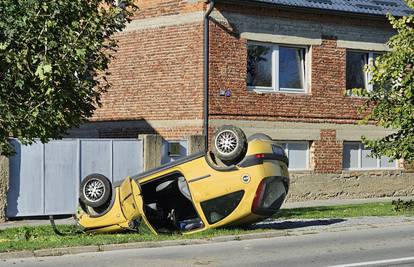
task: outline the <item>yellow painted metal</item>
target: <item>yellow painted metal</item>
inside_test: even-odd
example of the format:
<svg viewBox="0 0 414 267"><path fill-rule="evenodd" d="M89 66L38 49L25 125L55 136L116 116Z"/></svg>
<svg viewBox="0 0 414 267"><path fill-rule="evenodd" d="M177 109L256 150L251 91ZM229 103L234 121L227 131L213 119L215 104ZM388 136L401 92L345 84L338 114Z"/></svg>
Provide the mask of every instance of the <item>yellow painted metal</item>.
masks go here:
<svg viewBox="0 0 414 267"><path fill-rule="evenodd" d="M251 208L256 191L261 181L265 176L265 172L262 165L260 165L228 172L215 171L209 178L193 182L189 184L190 190L193 194L193 201L195 206L206 226L206 228L215 228L231 223L229 222L235 223L238 221L251 214ZM243 197L240 203L237 207L231 214L215 224L209 225L207 219L202 211L201 202L202 202L225 195L229 194L237 191L244 191ZM250 183L243 183L242 177L247 175L250 176ZM208 191L204 189L208 187Z"/></svg>
<svg viewBox="0 0 414 267"><path fill-rule="evenodd" d="M211 176L208 178L193 182L189 184L193 199L194 204L199 214L206 226L205 228L214 228L226 225L234 225L250 223L258 221L265 217L252 214L251 209L254 198L258 187L260 183L264 178L272 176L278 176L289 177L287 166L276 161L267 161L262 164L253 166L246 168L240 168L237 170L229 172L215 171L200 163L196 166L198 170L203 169L209 169ZM244 195L240 203L233 212L222 220L212 225L208 224L207 219L202 211L201 202L234 192L244 190ZM247 155L253 155L261 153L273 153L272 146L275 142L269 141L255 140L249 143ZM184 173L192 173L191 166L182 166ZM241 179L247 174L251 180L247 183Z"/></svg>
<svg viewBox="0 0 414 267"><path fill-rule="evenodd" d="M115 199L112 207L107 213L101 216L91 216L81 211L78 215L78 223L89 232L112 232L121 231L129 228L132 221L142 219L153 233L157 234L145 216L143 208L143 200L141 195L141 191L138 184L129 177L127 177L119 187L115 188Z"/></svg>
<svg viewBox="0 0 414 267"><path fill-rule="evenodd" d="M142 221L144 221L144 222L151 231L153 233L156 235L157 235L157 233L147 219L147 218L144 211L144 204L139 185L133 180L131 179L129 179L130 181L136 208L137 206L138 212L138 213L141 217Z"/></svg>
<svg viewBox="0 0 414 267"><path fill-rule="evenodd" d="M119 188L115 188L115 200L112 206L108 212L101 216L92 216L83 211L79 211L77 215L78 223L82 226L87 230L90 230L118 225L125 223L126 219L123 214L120 203L119 198L120 191Z"/></svg>
<svg viewBox="0 0 414 267"><path fill-rule="evenodd" d="M140 194L138 192L138 195L134 195L134 193L132 189L132 181L130 177L127 177L124 181L119 188L121 208L123 213L126 220L133 220L137 219L141 215L138 207L139 203L136 203L136 198L141 198Z"/></svg>
<svg viewBox="0 0 414 267"><path fill-rule="evenodd" d="M91 228L85 230L89 233L107 233L120 232L125 230L129 228L129 226L127 222L124 222L124 223L112 225L104 227L98 228Z"/></svg>

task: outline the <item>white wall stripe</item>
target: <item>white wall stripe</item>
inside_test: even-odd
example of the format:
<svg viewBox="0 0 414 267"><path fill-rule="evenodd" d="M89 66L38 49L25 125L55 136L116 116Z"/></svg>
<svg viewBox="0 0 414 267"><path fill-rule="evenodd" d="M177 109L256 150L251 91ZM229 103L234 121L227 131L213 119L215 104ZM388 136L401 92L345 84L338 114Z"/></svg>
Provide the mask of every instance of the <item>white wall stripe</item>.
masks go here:
<svg viewBox="0 0 414 267"><path fill-rule="evenodd" d="M133 20L128 24L123 32L127 32L147 29L163 27L179 25L188 24L199 22L202 22L204 15L202 10L197 12L188 13L178 14L180 15L162 16L153 18L143 19L139 19Z"/></svg>

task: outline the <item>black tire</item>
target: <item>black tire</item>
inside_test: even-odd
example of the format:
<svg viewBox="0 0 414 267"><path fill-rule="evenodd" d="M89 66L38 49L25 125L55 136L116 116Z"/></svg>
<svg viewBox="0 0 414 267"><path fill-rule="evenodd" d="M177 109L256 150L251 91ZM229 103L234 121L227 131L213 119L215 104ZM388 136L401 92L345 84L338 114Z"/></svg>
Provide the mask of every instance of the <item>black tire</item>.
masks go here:
<svg viewBox="0 0 414 267"><path fill-rule="evenodd" d="M236 164L245 156L247 149L247 142L246 137L244 133L240 128L234 126L226 125L221 127L214 133L212 143L212 151L215 155L219 159L228 164Z"/></svg>
<svg viewBox="0 0 414 267"><path fill-rule="evenodd" d="M247 143L248 142L252 141L256 139L263 140L272 141L273 139L269 136L265 134L261 133L257 133L252 135L247 139Z"/></svg>
<svg viewBox="0 0 414 267"><path fill-rule="evenodd" d="M93 208L98 208L106 204L110 197L112 189L111 184L108 178L103 175L99 174L91 174L84 178L80 185L80 199L84 204Z"/></svg>

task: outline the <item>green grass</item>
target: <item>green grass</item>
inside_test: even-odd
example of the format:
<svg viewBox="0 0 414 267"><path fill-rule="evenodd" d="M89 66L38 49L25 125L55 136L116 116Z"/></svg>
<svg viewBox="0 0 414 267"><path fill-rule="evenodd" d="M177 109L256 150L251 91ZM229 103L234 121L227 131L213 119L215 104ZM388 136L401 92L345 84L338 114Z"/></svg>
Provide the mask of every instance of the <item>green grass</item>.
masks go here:
<svg viewBox="0 0 414 267"><path fill-rule="evenodd" d="M67 236L56 236L50 226L38 226L36 227L22 227L0 230L0 252L23 250L35 250L49 248L56 248L76 246L99 245L151 241L175 240L184 239L204 239L226 235L237 235L255 232L261 232L265 229L248 230L239 228L223 229L214 229L205 231L190 235L166 234L155 236L146 227L141 227L140 233L104 234L78 234L74 233ZM414 210L408 211L395 212L391 203L370 203L372 204L350 205L323 207L300 208L294 209L282 209L275 217L282 219L310 219L333 218L341 218L367 216L414 216ZM64 225L57 228L63 232L75 232L75 226Z"/></svg>
<svg viewBox="0 0 414 267"><path fill-rule="evenodd" d="M295 218L298 219L308 219L331 218L345 218L352 217L375 216L414 216L414 210L409 210L396 212L391 202L385 202L383 203L375 203L352 205L341 205L335 206L315 207L306 208L286 209L282 209L277 215L277 217L287 219Z"/></svg>
<svg viewBox="0 0 414 267"><path fill-rule="evenodd" d="M211 229L190 235L172 234L153 235L146 227L140 227L140 233L128 232L129 233L106 234L97 234L75 233L77 227L70 225L58 225L57 228L64 233L74 233L66 236L57 236L49 225L44 226L11 228L0 231L0 252L23 250L34 250L50 248L59 248L77 246L116 244L138 242L189 239L206 239L218 236L231 235L238 235L253 232L262 232L265 230L246 230L238 228L236 229Z"/></svg>

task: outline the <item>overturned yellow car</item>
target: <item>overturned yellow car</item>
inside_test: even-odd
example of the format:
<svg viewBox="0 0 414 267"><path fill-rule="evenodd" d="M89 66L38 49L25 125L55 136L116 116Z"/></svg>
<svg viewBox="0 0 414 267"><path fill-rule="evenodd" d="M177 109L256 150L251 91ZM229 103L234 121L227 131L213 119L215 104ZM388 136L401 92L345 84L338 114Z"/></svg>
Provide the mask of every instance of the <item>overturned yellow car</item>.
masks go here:
<svg viewBox="0 0 414 267"><path fill-rule="evenodd" d="M181 232L190 233L218 227L249 224L268 218L277 212L281 206L289 189L288 159L283 149L264 134L256 134L247 139L239 128L231 126L224 126L213 135L212 151L193 155L138 175L126 178L121 184L111 184L107 178L98 174L91 174L83 180L80 187L80 206L77 216L78 224L87 232L112 232L136 229L142 221L155 233L172 232Z"/></svg>

